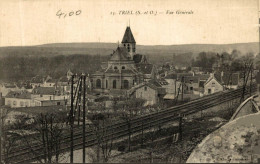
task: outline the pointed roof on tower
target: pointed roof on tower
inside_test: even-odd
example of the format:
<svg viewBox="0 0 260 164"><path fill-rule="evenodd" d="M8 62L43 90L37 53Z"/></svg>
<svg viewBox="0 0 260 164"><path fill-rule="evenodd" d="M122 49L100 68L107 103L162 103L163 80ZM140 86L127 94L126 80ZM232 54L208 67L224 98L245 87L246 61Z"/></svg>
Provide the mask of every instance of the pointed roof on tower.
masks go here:
<svg viewBox="0 0 260 164"><path fill-rule="evenodd" d="M130 27L129 25L126 29L125 33L123 37L122 43L136 43L134 37L130 28Z"/></svg>

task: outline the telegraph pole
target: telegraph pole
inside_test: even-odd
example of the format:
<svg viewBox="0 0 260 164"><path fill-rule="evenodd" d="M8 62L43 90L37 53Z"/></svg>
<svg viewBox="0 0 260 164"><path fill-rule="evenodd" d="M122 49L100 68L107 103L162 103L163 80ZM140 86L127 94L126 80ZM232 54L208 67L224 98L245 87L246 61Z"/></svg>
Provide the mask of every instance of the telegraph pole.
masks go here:
<svg viewBox="0 0 260 164"><path fill-rule="evenodd" d="M184 89L184 76L182 76L182 101L183 103L183 99Z"/></svg>
<svg viewBox="0 0 260 164"><path fill-rule="evenodd" d="M86 76L87 75L83 74L83 163L85 163L85 154L86 156L85 147L85 129L86 127L85 128L86 121L85 123L86 108L85 109L86 105Z"/></svg>
<svg viewBox="0 0 260 164"><path fill-rule="evenodd" d="M70 128L71 132L71 137L70 144L71 142L70 148L71 146L70 155L70 163L73 163L73 144L74 146L73 141L73 134L74 128L73 130L74 118L73 103L74 99L73 101L73 95L74 79L74 75L72 75L71 80L71 105L70 118L71 130Z"/></svg>
<svg viewBox="0 0 260 164"><path fill-rule="evenodd" d="M2 108L0 108L0 163L2 163L2 140L3 130L2 125L3 127L2 114Z"/></svg>
<svg viewBox="0 0 260 164"><path fill-rule="evenodd" d="M181 142L182 138L182 120L183 118L182 114L179 114L179 139Z"/></svg>

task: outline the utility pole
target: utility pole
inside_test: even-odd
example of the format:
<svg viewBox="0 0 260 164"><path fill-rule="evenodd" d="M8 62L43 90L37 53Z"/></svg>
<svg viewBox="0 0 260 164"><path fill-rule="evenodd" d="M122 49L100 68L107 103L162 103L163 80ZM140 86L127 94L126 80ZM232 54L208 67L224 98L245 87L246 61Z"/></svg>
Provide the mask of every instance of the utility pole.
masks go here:
<svg viewBox="0 0 260 164"><path fill-rule="evenodd" d="M80 114L81 110L80 112L81 108L80 109L81 105L81 101L82 89L82 82L83 76L82 76L79 78L80 82L79 88L78 101L79 101L78 108L78 127L80 123Z"/></svg>
<svg viewBox="0 0 260 164"><path fill-rule="evenodd" d="M85 129L86 131L85 127L86 129L85 124L86 124L85 119L86 115L85 117L86 113L86 76L87 75L83 74L83 163L85 163L85 157L86 153L85 146L85 136L86 138L85 133Z"/></svg>
<svg viewBox="0 0 260 164"><path fill-rule="evenodd" d="M183 99L184 89L184 76L182 76L182 101L183 103Z"/></svg>
<svg viewBox="0 0 260 164"><path fill-rule="evenodd" d="M183 117L180 113L179 118L179 139L181 142L182 138L182 121Z"/></svg>
<svg viewBox="0 0 260 164"><path fill-rule="evenodd" d="M253 66L251 70L250 69L251 73L250 86L250 97L252 94L252 78L253 70Z"/></svg>
<svg viewBox="0 0 260 164"><path fill-rule="evenodd" d="M74 118L73 103L74 99L73 101L73 95L74 79L74 75L72 75L71 80L71 105L70 118L71 130L70 128L71 132L71 137L70 144L71 142L70 149L71 147L70 154L70 163L73 163L73 144L74 146L73 141L73 134L74 128L73 130Z"/></svg>
<svg viewBox="0 0 260 164"><path fill-rule="evenodd" d="M3 129L2 126L3 128L2 114L2 108L0 108L0 163L2 163L2 141Z"/></svg>

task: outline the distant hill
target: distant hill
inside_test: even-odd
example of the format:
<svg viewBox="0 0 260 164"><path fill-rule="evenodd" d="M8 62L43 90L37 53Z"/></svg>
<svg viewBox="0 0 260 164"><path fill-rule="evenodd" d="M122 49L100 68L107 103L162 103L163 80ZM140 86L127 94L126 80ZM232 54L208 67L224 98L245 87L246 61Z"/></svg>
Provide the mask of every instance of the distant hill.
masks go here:
<svg viewBox="0 0 260 164"><path fill-rule="evenodd" d="M47 44L35 46L13 47L0 47L0 57L12 55L17 55L36 56L34 55L46 56L65 55L82 54L97 55L95 54L105 55L109 55L115 50L118 45L115 43L55 43L51 44ZM218 52L219 53L226 52L230 52L235 49L236 49L242 52L242 54L249 52L258 53L258 42L253 42L251 43L225 44L195 44L173 45L137 45L137 52L141 54L150 55L170 56L174 54L191 53L196 56L199 52L206 51Z"/></svg>

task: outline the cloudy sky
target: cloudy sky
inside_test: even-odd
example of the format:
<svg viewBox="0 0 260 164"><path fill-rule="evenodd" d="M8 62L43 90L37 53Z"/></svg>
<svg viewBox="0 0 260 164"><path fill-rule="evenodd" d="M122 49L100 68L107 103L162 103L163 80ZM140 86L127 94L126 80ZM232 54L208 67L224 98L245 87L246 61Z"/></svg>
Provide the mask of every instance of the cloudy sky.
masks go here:
<svg viewBox="0 0 260 164"><path fill-rule="evenodd" d="M258 42L259 38L258 27L258 0L219 0L215 1L211 0L151 0L89 0L85 1L81 0L11 0L1 0L0 5L0 46L18 46L37 45L49 43L86 42L111 42L115 43L122 40L123 34L130 19L130 25L137 44L146 45L161 45L184 44L191 44L195 43L202 44L222 44L233 43ZM119 11L132 11L134 15L120 15ZM183 11L192 12L192 14L177 14L176 11ZM56 15L58 11L64 13L60 18ZM167 10L175 14L166 14ZM149 14L151 11L158 14ZM75 14L68 16L70 12ZM142 14L135 14L139 12ZM67 13L66 17L63 16ZM148 14L143 13L148 12Z"/></svg>

